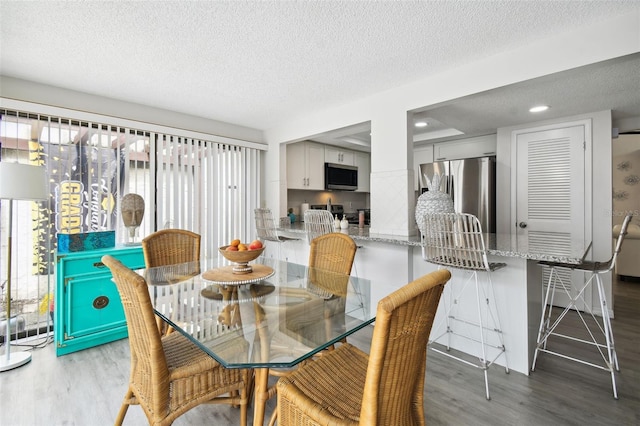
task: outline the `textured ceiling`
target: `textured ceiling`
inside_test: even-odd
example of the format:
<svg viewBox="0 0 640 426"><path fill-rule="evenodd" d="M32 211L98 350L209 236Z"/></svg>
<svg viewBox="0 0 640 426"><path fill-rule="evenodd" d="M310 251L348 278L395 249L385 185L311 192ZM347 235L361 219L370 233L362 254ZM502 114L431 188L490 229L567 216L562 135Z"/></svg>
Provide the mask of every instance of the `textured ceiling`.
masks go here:
<svg viewBox="0 0 640 426"><path fill-rule="evenodd" d="M268 129L302 115L386 90L532 42L542 35L548 37L615 16L639 11L639 1L321 1L227 1L0 1L0 74L259 129Z"/></svg>

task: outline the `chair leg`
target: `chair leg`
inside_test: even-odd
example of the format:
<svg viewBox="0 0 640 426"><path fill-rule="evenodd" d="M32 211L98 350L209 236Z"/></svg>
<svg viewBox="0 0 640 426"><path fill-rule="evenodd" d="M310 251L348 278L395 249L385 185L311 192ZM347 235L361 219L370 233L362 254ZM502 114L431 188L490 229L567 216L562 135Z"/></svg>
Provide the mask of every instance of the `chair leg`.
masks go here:
<svg viewBox="0 0 640 426"><path fill-rule="evenodd" d="M615 399L618 399L615 377L615 372L620 370L619 369L614 343L613 336L608 309L606 302L606 298L601 279L599 274L596 274L596 281L600 300L600 304L602 315L604 331L608 356L608 367L610 371L612 382L613 394Z"/></svg>
<svg viewBox="0 0 640 426"><path fill-rule="evenodd" d="M277 418L277 407L276 407L273 412L271 416L268 424L269 426L273 426L276 424Z"/></svg>
<svg viewBox="0 0 640 426"><path fill-rule="evenodd" d="M481 298L479 285L477 272L474 271L473 273L475 281L476 293L476 298L478 313L480 337L480 341L482 358L480 361L480 367L484 372L486 399L490 400L489 388L488 379L488 369L486 352L485 341L485 334L482 313Z"/></svg>
<svg viewBox="0 0 640 426"><path fill-rule="evenodd" d="M591 276L574 295L570 294L559 275L551 268L545 299L532 366L531 371L535 371L535 365L539 352L544 352L610 372L614 399L618 399L615 374L619 369L612 328L604 290L600 274L593 272ZM596 364L586 359L582 359L563 354L547 348L547 341L551 335L594 346L601 356L603 364ZM556 332L554 332L567 313L574 310L589 336L589 340ZM556 281L560 281L570 301L551 325L551 312L553 301L553 294L556 288ZM596 318L590 306L584 299L584 294L595 278L602 316L602 325ZM586 320L588 314L605 338L606 344L599 343ZM601 349L607 347L606 355ZM546 316L545 310L549 310ZM582 301L582 305L578 302Z"/></svg>
<svg viewBox="0 0 640 426"><path fill-rule="evenodd" d="M133 397L133 391L129 388L124 398L123 402L119 411L116 419L114 423L115 426L121 426L125 417L130 404L130 402Z"/></svg>
<svg viewBox="0 0 640 426"><path fill-rule="evenodd" d="M434 346L431 349L444 355L460 361L466 364L483 370L486 400L490 400L488 373L489 367L501 356L505 356L505 372L509 373L507 358L498 313L493 311L491 304L495 299L490 275L487 275L486 289L478 278L478 271L472 271L473 276L469 275L458 292L452 287L445 287L444 291L449 293L448 297L441 297L444 308L444 319L447 329L443 333L432 339L429 344L436 343L447 334L446 352ZM462 357L449 353L452 335L454 334L480 345L480 354L477 361L472 362ZM461 299L465 290L472 291L467 285L471 285L475 283L476 296L477 324L475 319L468 321L462 317L458 317ZM465 326L473 326L473 332L459 333L456 326ZM495 344L485 333L497 333L499 344ZM497 354L494 358L491 350L492 360L488 359L488 346L498 350ZM473 302L469 293L469 314L473 317ZM479 331L479 339L475 334ZM454 331L454 321L456 325Z"/></svg>

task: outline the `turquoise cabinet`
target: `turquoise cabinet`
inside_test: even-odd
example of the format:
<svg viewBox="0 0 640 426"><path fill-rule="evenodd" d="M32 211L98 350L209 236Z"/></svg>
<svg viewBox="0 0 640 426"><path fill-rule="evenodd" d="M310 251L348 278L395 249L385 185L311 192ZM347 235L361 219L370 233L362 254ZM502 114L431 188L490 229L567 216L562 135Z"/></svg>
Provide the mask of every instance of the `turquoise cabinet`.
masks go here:
<svg viewBox="0 0 640 426"><path fill-rule="evenodd" d="M102 256L108 254L118 259L132 269L144 268L144 261L142 249L139 245L61 254L56 257L56 273L57 279L55 297L55 314L54 331L57 356L66 354L127 337L127 328L123 309L118 292L109 270L101 261Z"/></svg>

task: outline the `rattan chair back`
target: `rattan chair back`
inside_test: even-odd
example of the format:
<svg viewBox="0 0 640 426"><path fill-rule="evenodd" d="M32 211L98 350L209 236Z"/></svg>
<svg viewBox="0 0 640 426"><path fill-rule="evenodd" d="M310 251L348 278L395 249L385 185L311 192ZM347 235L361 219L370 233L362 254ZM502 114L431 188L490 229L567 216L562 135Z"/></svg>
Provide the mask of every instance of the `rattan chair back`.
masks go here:
<svg viewBox="0 0 640 426"><path fill-rule="evenodd" d="M110 270L119 293L126 317L130 349L131 367L129 386L115 424L121 426L129 405L140 405L151 425L169 425L178 417L194 407L203 403L223 402L241 406L241 422L246 425L247 411L252 375L251 370L235 369L226 369L180 333L171 333L161 337L157 325L146 279L125 266L118 260L106 254L101 260ZM230 392L235 392L234 397L216 398Z"/></svg>
<svg viewBox="0 0 640 426"><path fill-rule="evenodd" d="M333 224L334 220L330 212L326 210L307 210L304 214L304 219L305 229L307 236L307 240L309 244L317 237L325 234L334 232Z"/></svg>
<svg viewBox="0 0 640 426"><path fill-rule="evenodd" d="M322 235L315 238L311 241L309 259L309 267L350 275L356 252L357 247L354 241L350 236L345 234L332 232L332 233Z"/></svg>
<svg viewBox="0 0 640 426"><path fill-rule="evenodd" d="M345 234L333 232L316 237L311 243L308 263L309 267L308 285L310 290L324 294L328 294L341 296L345 296L355 256L357 250L357 246L352 238Z"/></svg>
<svg viewBox="0 0 640 426"><path fill-rule="evenodd" d="M146 237L142 241L142 245L145 263L148 268L162 266L191 262L199 262L200 258L201 235L187 230L179 229L164 229L155 232Z"/></svg>
<svg viewBox="0 0 640 426"><path fill-rule="evenodd" d="M368 365L359 424L365 425L370 424L422 424L424 420L424 411L423 396L428 340L443 289L451 276L449 270L443 269L429 274L418 279L387 296L378 303Z"/></svg>
<svg viewBox="0 0 640 426"><path fill-rule="evenodd" d="M287 377L281 378L277 385L278 403L278 424L282 426L297 425L387 425L405 426L425 425L423 394L424 390L428 339L443 288L452 275L447 269L441 269L417 279L383 298L378 304L370 352L368 356L349 343L345 343L314 361L304 365Z"/></svg>

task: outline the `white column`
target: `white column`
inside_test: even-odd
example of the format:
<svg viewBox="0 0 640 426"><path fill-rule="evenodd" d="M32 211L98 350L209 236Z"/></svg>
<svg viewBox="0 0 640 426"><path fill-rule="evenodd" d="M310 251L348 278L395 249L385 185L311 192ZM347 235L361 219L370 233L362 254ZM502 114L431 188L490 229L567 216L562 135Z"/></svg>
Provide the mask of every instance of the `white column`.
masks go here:
<svg viewBox="0 0 640 426"><path fill-rule="evenodd" d="M413 166L413 135L409 127L409 122L406 111L393 105L385 105L375 111L371 123L371 199L372 221L370 231L372 233L409 236L415 234L415 229L413 217L415 208L415 196L413 184L414 175Z"/></svg>

